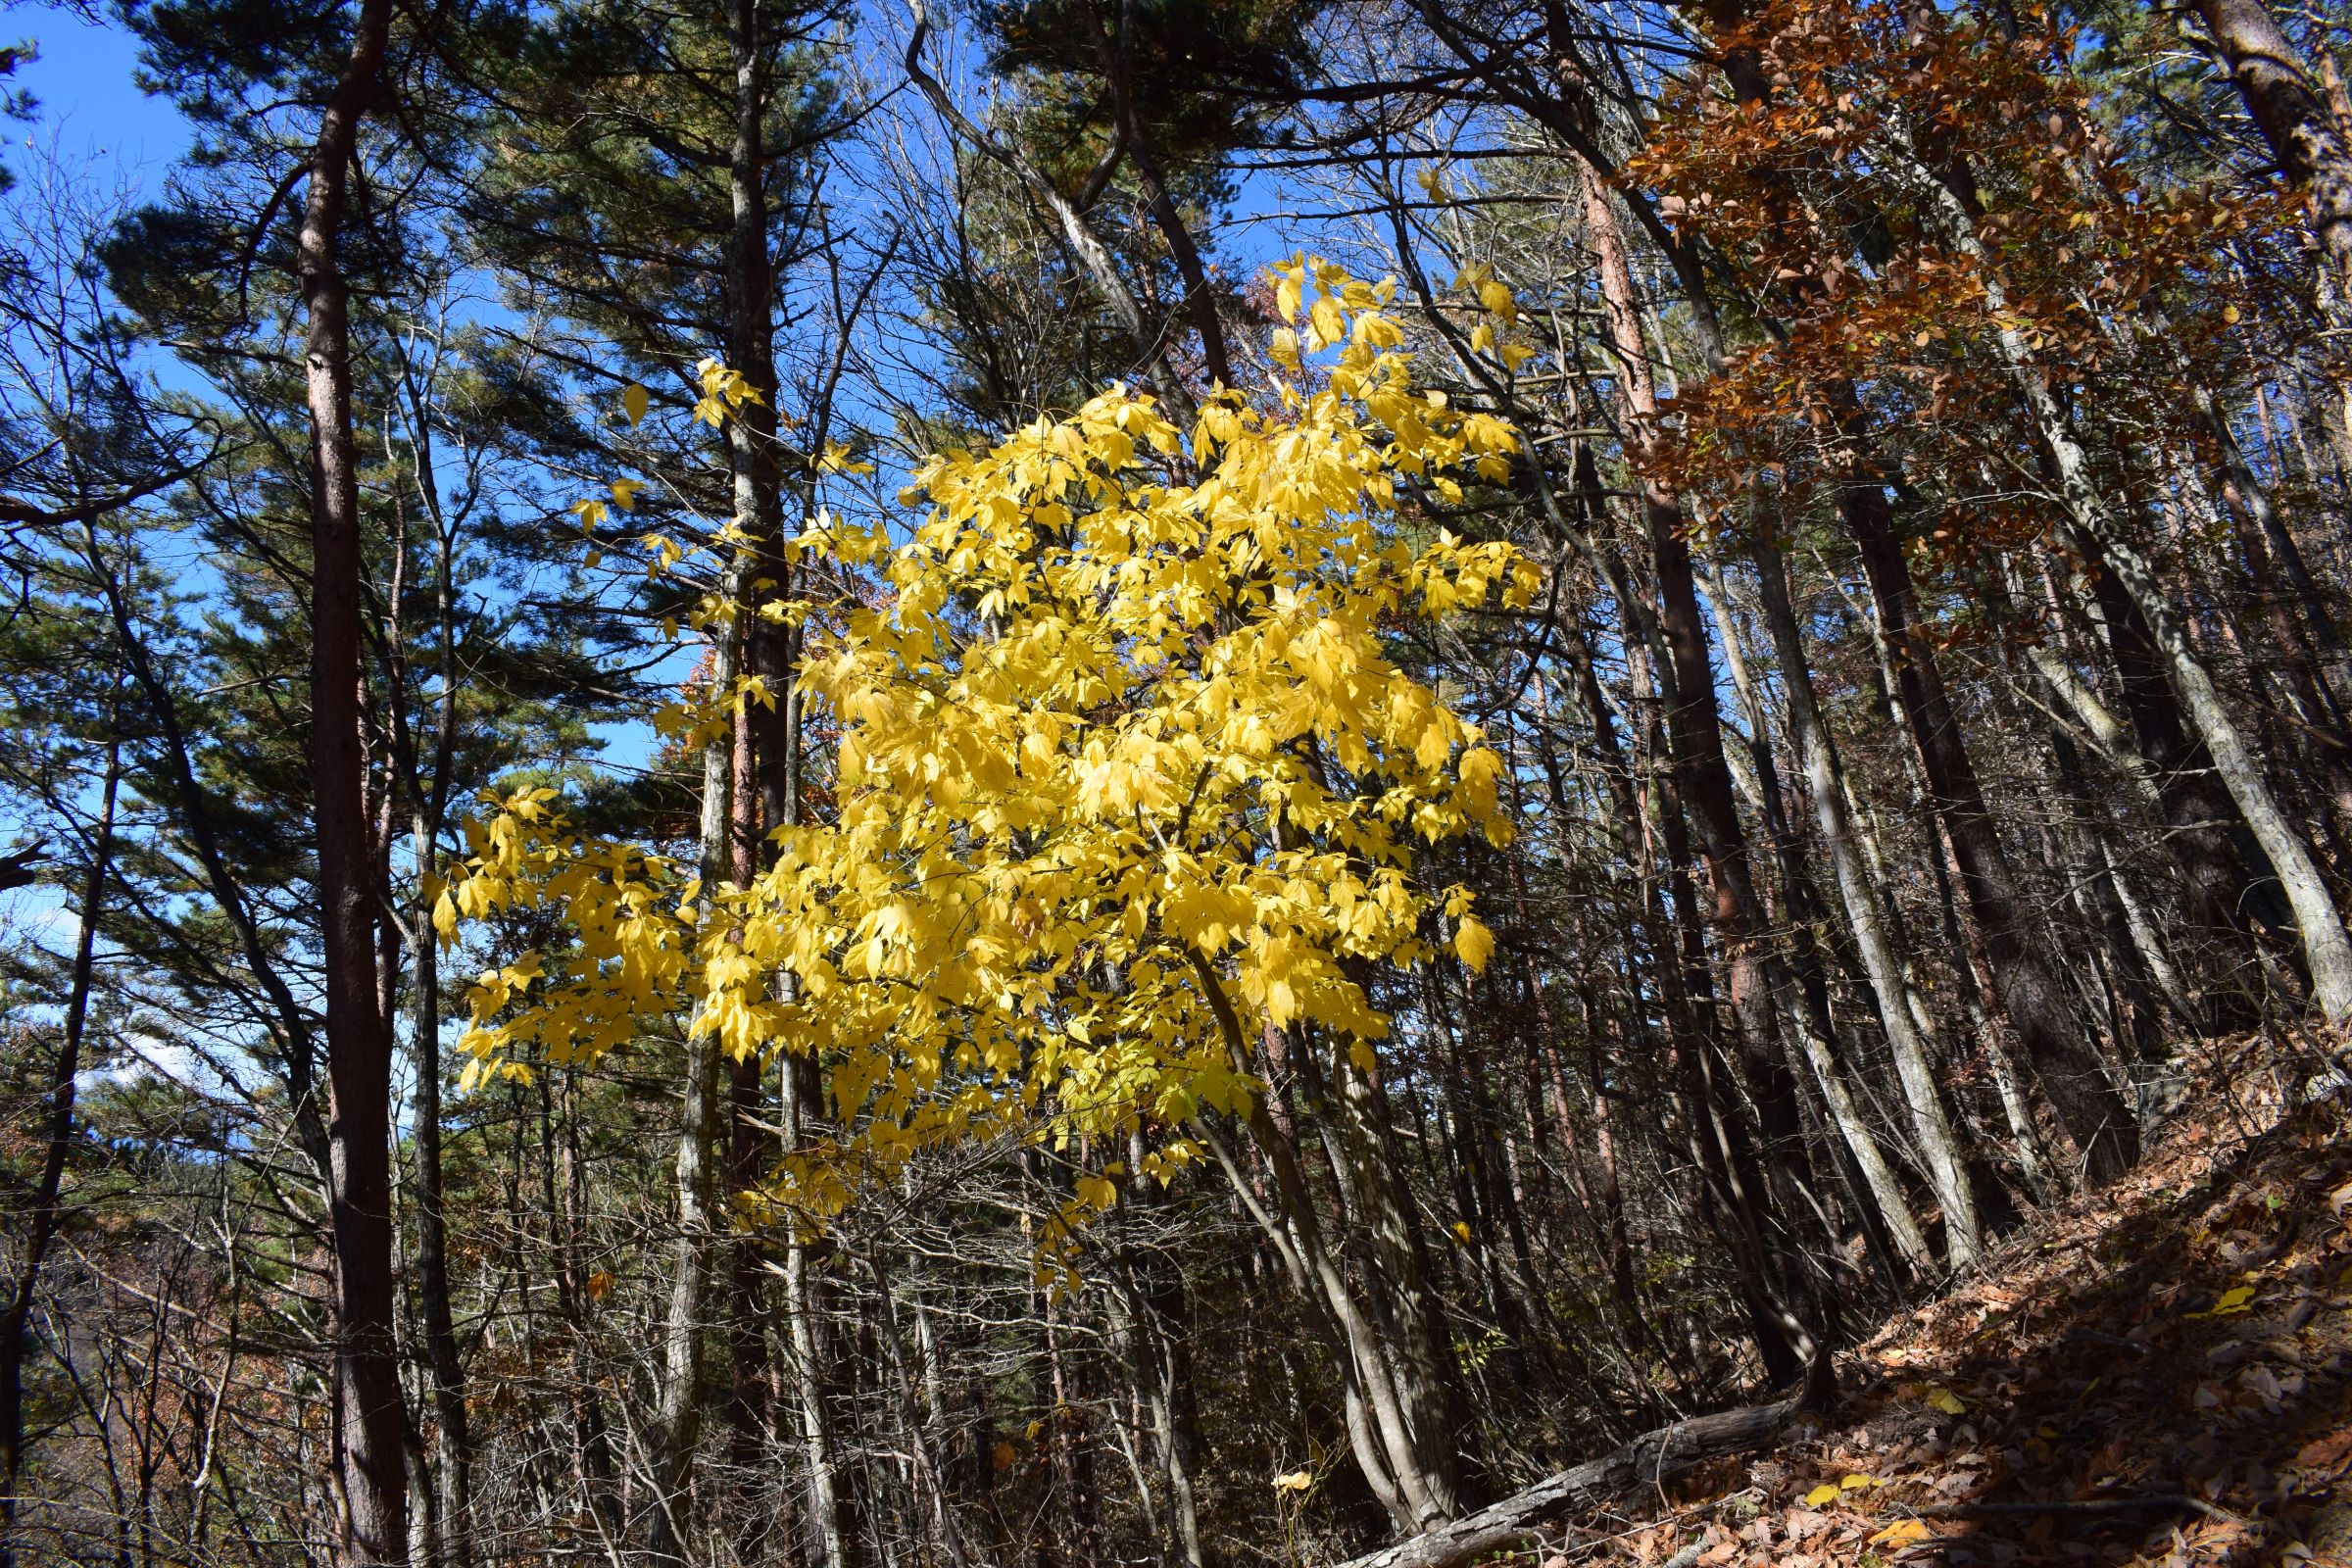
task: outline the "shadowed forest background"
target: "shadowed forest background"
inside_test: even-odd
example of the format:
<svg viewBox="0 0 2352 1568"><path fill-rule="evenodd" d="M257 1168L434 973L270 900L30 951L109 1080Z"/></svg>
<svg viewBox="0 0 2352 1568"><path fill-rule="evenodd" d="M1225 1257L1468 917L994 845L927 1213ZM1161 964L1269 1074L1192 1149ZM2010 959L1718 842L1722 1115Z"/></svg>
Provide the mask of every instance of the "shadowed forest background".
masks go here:
<svg viewBox="0 0 2352 1568"><path fill-rule="evenodd" d="M1915 1308L1932 1336L2077 1245L2115 1287L2053 1346L2144 1359L2143 1303L2216 1322L2333 1289L2352 895L2352 15L2256 0L128 0L15 16L0 88L34 80L44 38L107 28L185 134L171 165L125 172L56 127L70 105L12 90L0 194L0 1564L1207 1568L1356 1558L1446 1568L1567 1510L1526 1490L1595 1455L1655 1459L1754 1446L1838 1400L1839 1355ZM2057 1511L2304 1527L2268 1472L2130 1497L2102 1458ZM2018 1456L2167 1426L2083 1386L2012 1434ZM1873 1445L1951 1457L1983 1396L1947 1368ZM2329 1372L2249 1363L2239 1393L2281 1432L2343 1394ZM1788 1550L1872 1475L1797 1475ZM2187 1434L2227 1426L2201 1350L2169 1385ZM1949 1550L1921 1525L1818 1560ZM1581 1547L1593 1562L1673 1551L1629 1528Z"/></svg>

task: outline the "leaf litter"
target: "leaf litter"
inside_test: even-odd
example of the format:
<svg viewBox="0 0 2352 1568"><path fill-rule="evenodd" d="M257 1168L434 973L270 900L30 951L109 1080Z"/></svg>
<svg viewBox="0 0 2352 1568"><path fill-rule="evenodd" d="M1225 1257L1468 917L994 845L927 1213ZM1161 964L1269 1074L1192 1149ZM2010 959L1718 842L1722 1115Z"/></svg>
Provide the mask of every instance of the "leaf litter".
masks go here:
<svg viewBox="0 0 2352 1568"><path fill-rule="evenodd" d="M1895 1563L1979 1568L2035 1564L2352 1568L2352 1107L2339 1091L2280 1114L2250 1045L2199 1065L2226 1088L2198 1098L2159 1133L2142 1163L2114 1186L2046 1211L2003 1240L1983 1267L1838 1357L1838 1399L1826 1415L1800 1418L1777 1447L1717 1461L1629 1501L1626 1515L1588 1518L1533 1554L1546 1568L1629 1561L1671 1568L1892 1568Z"/></svg>

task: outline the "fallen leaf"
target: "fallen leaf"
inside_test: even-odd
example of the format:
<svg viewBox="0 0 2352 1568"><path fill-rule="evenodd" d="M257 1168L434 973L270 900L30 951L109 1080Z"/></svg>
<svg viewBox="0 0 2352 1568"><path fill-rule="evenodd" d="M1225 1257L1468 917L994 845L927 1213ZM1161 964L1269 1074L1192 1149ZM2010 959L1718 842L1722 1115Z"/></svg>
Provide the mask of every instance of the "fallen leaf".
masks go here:
<svg viewBox="0 0 2352 1568"><path fill-rule="evenodd" d="M2210 1309L2183 1313L2184 1320L2208 1318L2242 1313L2250 1310L2250 1305L2256 1293L2253 1286L2240 1286L2224 1293Z"/></svg>
<svg viewBox="0 0 2352 1568"><path fill-rule="evenodd" d="M1834 1522L1833 1517L1820 1511L1791 1511L1786 1520L1784 1528L1791 1544L1801 1542L1831 1529Z"/></svg>
<svg viewBox="0 0 2352 1568"><path fill-rule="evenodd" d="M2311 1470L2327 1470L2342 1465L2348 1457L2352 1457L2352 1428L2345 1428L2307 1444L2297 1451L2295 1462L2300 1467Z"/></svg>

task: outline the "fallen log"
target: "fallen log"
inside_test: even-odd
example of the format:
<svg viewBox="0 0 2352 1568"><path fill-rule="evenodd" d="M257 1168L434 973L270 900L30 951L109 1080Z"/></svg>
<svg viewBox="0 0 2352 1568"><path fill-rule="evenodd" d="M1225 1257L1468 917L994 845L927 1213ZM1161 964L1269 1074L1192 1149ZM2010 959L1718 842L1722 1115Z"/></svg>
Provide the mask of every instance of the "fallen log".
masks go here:
<svg viewBox="0 0 2352 1568"><path fill-rule="evenodd" d="M1802 1394L1778 1402L1698 1416L1643 1434L1606 1455L1559 1473L1499 1502L1393 1545L1342 1564L1339 1568L1456 1568L1486 1554L1517 1546L1540 1528L1638 1487L1652 1484L1708 1459L1760 1447L1775 1442L1790 1420L1816 1402Z"/></svg>

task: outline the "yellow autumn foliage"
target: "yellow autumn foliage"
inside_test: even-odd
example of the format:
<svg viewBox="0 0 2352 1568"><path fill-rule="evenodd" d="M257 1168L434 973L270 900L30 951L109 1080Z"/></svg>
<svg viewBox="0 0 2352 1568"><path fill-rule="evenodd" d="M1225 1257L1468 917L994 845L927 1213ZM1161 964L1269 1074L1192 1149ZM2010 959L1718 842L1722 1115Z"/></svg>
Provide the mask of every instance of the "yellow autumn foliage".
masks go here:
<svg viewBox="0 0 2352 1568"><path fill-rule="evenodd" d="M1387 294L1304 259L1280 273L1285 305L1306 311L1328 358L1319 391L1283 385L1255 404L1222 393L1183 431L1146 394L1115 386L1065 419L1033 422L985 452L941 454L912 476L926 514L883 564L887 602L808 640L801 688L838 725L833 818L773 833L772 862L749 887L716 889L705 914L689 869L643 848L574 834L545 789L514 794L475 823L436 912L441 932L516 909L556 916L565 940L482 976L470 994L469 1079L593 1057L664 1024L710 1033L734 1057L808 1054L822 1064L837 1141L795 1157L771 1197L820 1214L916 1149L992 1133L1110 1140L1141 1118L1179 1132L1140 1174L1166 1178L1189 1152L1180 1129L1203 1112L1245 1109L1254 1031L1297 1024L1318 1050L1366 1050L1387 1028L1362 987L1369 968L1427 960L1439 942L1479 967L1493 948L1464 889L1426 889L1414 877L1414 845L1480 831L1500 842L1499 759L1438 693L1396 665L1384 637L1406 620L1533 597L1538 572L1504 544L1404 539L1397 515L1414 491L1454 496L1465 474L1499 476L1516 441L1505 427L1414 387ZM795 547L865 560L881 541L825 519ZM713 371L703 412L756 394ZM1082 1183L1071 1221L1115 1200L1113 1186ZM692 723L720 722L734 694L720 693ZM725 608L706 605L700 622L724 628Z"/></svg>

